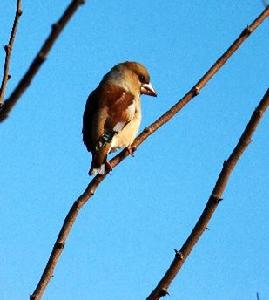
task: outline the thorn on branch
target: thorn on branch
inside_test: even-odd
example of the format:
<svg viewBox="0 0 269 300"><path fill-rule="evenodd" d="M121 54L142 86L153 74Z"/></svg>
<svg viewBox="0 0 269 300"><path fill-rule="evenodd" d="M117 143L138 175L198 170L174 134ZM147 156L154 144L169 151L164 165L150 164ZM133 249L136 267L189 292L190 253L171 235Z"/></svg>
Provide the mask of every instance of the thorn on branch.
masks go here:
<svg viewBox="0 0 269 300"><path fill-rule="evenodd" d="M240 35L241 36L239 37L248 36L253 32L253 29L249 24L242 32Z"/></svg>
<svg viewBox="0 0 269 300"><path fill-rule="evenodd" d="M192 89L193 96L195 96L199 95L200 91L200 87L198 86L194 86Z"/></svg>
<svg viewBox="0 0 269 300"><path fill-rule="evenodd" d="M214 201L215 203L219 203L219 202L223 201L223 198L221 198L216 195L213 195L213 193L210 197L210 199Z"/></svg>
<svg viewBox="0 0 269 300"><path fill-rule="evenodd" d="M253 28L252 27L248 25L246 28L247 33L249 34L253 32Z"/></svg>
<svg viewBox="0 0 269 300"><path fill-rule="evenodd" d="M152 131L153 130L149 127L146 127L144 130L145 133L151 133Z"/></svg>
<svg viewBox="0 0 269 300"><path fill-rule="evenodd" d="M23 13L23 12L20 8L17 13L18 17L21 17Z"/></svg>
<svg viewBox="0 0 269 300"><path fill-rule="evenodd" d="M9 45L4 45L4 50L6 53L10 52L11 48L11 46Z"/></svg>
<svg viewBox="0 0 269 300"><path fill-rule="evenodd" d="M56 244L56 248L59 249L64 249L64 243L62 242L57 242Z"/></svg>
<svg viewBox="0 0 269 300"><path fill-rule="evenodd" d="M181 259L182 261L184 258L184 257L183 253L176 249L174 249L175 253L175 256Z"/></svg>
<svg viewBox="0 0 269 300"><path fill-rule="evenodd" d="M169 291L168 293L167 289L163 288L159 291L159 297L164 297L168 295L169 296L170 296Z"/></svg>
<svg viewBox="0 0 269 300"><path fill-rule="evenodd" d="M59 26L57 23L53 23L51 26L51 30L53 31L57 31L59 27Z"/></svg>
<svg viewBox="0 0 269 300"><path fill-rule="evenodd" d="M46 58L45 53L40 51L37 56L40 61L43 62L44 62L45 58Z"/></svg>
<svg viewBox="0 0 269 300"><path fill-rule="evenodd" d="M11 75L9 74L7 78L9 81L11 79Z"/></svg>

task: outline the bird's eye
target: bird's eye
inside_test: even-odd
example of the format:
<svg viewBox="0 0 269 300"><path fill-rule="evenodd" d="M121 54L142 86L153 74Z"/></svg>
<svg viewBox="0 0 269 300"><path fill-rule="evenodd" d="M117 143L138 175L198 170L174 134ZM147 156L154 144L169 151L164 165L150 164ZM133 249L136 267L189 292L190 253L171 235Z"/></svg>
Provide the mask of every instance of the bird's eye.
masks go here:
<svg viewBox="0 0 269 300"><path fill-rule="evenodd" d="M145 83L145 76L140 74L138 77L140 82L143 83Z"/></svg>

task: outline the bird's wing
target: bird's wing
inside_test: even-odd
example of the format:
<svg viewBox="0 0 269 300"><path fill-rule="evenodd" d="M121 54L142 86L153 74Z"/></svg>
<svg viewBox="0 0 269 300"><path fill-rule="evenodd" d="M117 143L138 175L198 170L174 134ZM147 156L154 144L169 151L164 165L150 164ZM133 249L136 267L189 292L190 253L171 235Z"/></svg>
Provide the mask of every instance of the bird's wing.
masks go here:
<svg viewBox="0 0 269 300"><path fill-rule="evenodd" d="M96 91L93 91L89 96L86 103L83 118L83 129L82 127L83 140L86 147L89 152L93 151L95 142L96 142L96 135L98 134L93 134L97 131L94 125L97 121L98 107L98 99L96 96Z"/></svg>
<svg viewBox="0 0 269 300"><path fill-rule="evenodd" d="M97 89L92 92L88 98L83 119L83 139L87 149L93 153L95 163L93 164L99 165L103 163L110 148L110 143L114 134L122 130L125 125L133 118L133 113L131 107L133 106L134 98L133 94L125 91L123 87L110 84L99 85Z"/></svg>
<svg viewBox="0 0 269 300"><path fill-rule="evenodd" d="M127 123L133 118L134 114L133 108L134 106L134 96L131 92L126 92L123 87L112 85L107 86L104 91L105 95L102 98L102 102L101 106L107 108L107 117L104 124L105 132L111 133L115 133L120 132Z"/></svg>

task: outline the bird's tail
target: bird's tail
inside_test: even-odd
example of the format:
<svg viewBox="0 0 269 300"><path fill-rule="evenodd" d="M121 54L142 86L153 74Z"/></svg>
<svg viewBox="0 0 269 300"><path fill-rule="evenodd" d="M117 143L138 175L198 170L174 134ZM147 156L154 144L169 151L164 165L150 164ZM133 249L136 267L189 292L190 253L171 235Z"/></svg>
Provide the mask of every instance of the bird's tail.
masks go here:
<svg viewBox="0 0 269 300"><path fill-rule="evenodd" d="M105 175L105 174L110 172L111 171L111 167L108 161L107 160L107 155L109 152L111 147L110 143L106 143L97 151L93 153L92 158L91 167L89 173L91 175Z"/></svg>

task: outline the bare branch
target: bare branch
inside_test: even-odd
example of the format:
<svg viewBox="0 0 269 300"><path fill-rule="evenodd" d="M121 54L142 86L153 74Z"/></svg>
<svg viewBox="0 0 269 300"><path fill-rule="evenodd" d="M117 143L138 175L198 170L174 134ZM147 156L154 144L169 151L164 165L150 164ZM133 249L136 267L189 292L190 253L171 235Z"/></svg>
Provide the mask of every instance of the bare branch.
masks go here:
<svg viewBox="0 0 269 300"><path fill-rule="evenodd" d="M12 51L16 35L18 23L19 19L22 14L22 9L21 0L17 0L17 3L16 12L13 24L10 35L9 43L8 44L4 46L5 54L4 69L2 83L0 89L0 109L4 103L5 90L6 90L8 80L11 78L9 71L11 56Z"/></svg>
<svg viewBox="0 0 269 300"><path fill-rule="evenodd" d="M203 233L206 229L206 227L218 205L222 198L221 198L226 187L230 176L234 169L240 157L246 149L250 142L253 134L267 108L269 105L269 88L266 93L254 111L251 118L232 153L226 161L224 161L223 166L211 195L208 200L205 208L198 221L194 227L191 233L183 245L180 250L176 250L176 253L172 263L162 279L160 281L157 286L147 298L147 300L157 300L164 296L164 291L167 291L172 281L178 273L187 258Z"/></svg>
<svg viewBox="0 0 269 300"><path fill-rule="evenodd" d="M68 7L66 9L63 14L57 22L51 26L51 33L44 42L28 69L11 94L9 98L5 101L3 106L0 112L0 122L3 122L8 116L10 112L24 92L30 85L32 80L39 70L42 65L45 61L50 51L57 39L60 34L68 22L77 10L80 5L86 2L83 0L72 0Z"/></svg>
<svg viewBox="0 0 269 300"><path fill-rule="evenodd" d="M267 8L254 20L252 24L242 31L242 32L239 36L223 55L216 61L208 71L189 92L186 93L184 97L180 100L165 113L142 132L135 140L132 145L135 150L145 139L156 131L156 130L167 122L177 113L192 99L199 94L199 92L214 75L225 63L227 60L239 47L247 38L269 15L269 8ZM79 196L77 200L73 204L70 210L65 218L64 223L59 233L46 266L34 292L31 297L31 300L36 300L40 299L53 274L56 265L63 250L65 242L80 210L83 206L94 194L100 183L105 179L106 175L96 175L88 185L83 194ZM131 153L125 149L113 158L110 162L112 168L115 167Z"/></svg>

